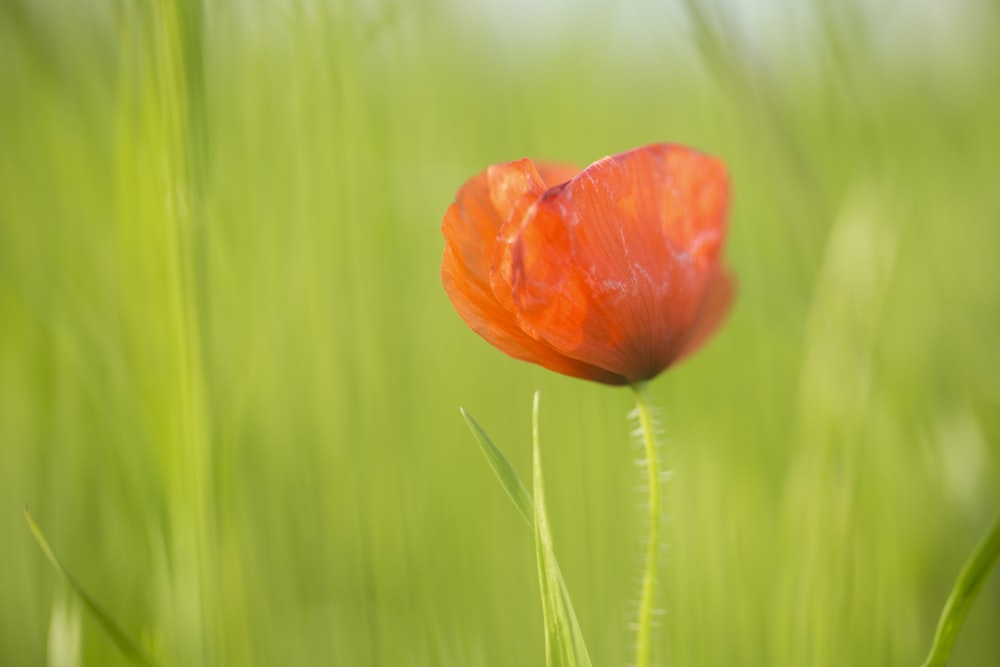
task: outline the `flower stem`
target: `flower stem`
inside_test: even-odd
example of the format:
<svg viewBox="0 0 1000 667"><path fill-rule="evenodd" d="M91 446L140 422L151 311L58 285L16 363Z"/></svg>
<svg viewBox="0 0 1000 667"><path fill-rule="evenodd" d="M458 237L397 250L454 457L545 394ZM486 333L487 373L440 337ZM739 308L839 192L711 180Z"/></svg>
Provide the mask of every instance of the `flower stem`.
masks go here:
<svg viewBox="0 0 1000 667"><path fill-rule="evenodd" d="M992 568L1000 561L1000 516L998 514L986 536L976 549L960 573L940 618L932 648L923 667L942 667L947 665L950 654L965 617Z"/></svg>
<svg viewBox="0 0 1000 667"><path fill-rule="evenodd" d="M648 490L648 541L646 545L646 556L639 603L636 645L636 667L648 667L650 663L651 622L654 608L659 546L660 512L660 473L657 443L644 383L633 384L637 405L636 409L643 441Z"/></svg>

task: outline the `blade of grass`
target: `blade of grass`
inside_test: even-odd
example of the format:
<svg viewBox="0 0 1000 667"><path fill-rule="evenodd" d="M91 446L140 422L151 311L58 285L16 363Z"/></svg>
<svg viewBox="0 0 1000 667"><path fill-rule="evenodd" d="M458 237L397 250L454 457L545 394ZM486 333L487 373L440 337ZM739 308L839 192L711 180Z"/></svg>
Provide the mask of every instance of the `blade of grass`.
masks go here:
<svg viewBox="0 0 1000 667"><path fill-rule="evenodd" d="M543 602L543 611L546 621L547 664L591 666L591 662L571 599L553 550L544 505L544 499L539 492L542 488L540 461L538 457L538 392L536 392L533 407L533 440L537 467L535 480L536 488L536 500L532 500L532 495L511 464L482 428L464 409L459 409L495 475L521 515L536 532L536 549ZM554 629L568 634L575 662L551 662L547 600L559 606L568 624ZM544 519L544 530L540 533L537 529L539 510Z"/></svg>
<svg viewBox="0 0 1000 667"><path fill-rule="evenodd" d="M978 546L960 573L941 615L932 647L923 667L943 667L947 665L953 647L965 618L990 572L1000 559L1000 514L998 514L986 536Z"/></svg>
<svg viewBox="0 0 1000 667"><path fill-rule="evenodd" d="M545 664L549 667L575 667L577 663L573 637L565 602L559 589L558 576L555 566L555 553L552 546L552 535L549 529L549 519L545 509L545 488L542 482L542 461L538 438L538 394L536 391L532 421L532 484L534 493L535 539L535 556L538 566L538 583L542 596L542 617L545 621Z"/></svg>
<svg viewBox="0 0 1000 667"><path fill-rule="evenodd" d="M64 566L55 554L41 529L34 519L27 504L24 508L25 518L34 537L42 549L49 561L69 586L79 597L87 608L124 656L134 664L152 667L155 663L148 657L138 644L127 635L109 613L104 610L96 601L80 584Z"/></svg>
<svg viewBox="0 0 1000 667"><path fill-rule="evenodd" d="M468 425L495 475L521 515L530 525L534 525L532 497L527 487L517 474L510 462L496 446L482 428L464 409L460 408L461 415Z"/></svg>

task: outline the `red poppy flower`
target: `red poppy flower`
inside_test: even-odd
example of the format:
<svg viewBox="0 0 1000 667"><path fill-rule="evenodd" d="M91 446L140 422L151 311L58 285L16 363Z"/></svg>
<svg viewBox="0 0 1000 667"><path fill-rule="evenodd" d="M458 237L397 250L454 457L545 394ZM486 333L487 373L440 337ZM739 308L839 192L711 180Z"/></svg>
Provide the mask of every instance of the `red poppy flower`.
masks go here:
<svg viewBox="0 0 1000 667"><path fill-rule="evenodd" d="M567 375L614 385L634 383L652 378L699 347L722 322L734 293L733 281L721 257L727 226L728 179L723 162L680 145L654 144L602 159L581 171L568 166L523 160L492 166L465 183L445 215L442 229L446 242L441 273L445 290L461 317L474 331L505 353Z"/></svg>

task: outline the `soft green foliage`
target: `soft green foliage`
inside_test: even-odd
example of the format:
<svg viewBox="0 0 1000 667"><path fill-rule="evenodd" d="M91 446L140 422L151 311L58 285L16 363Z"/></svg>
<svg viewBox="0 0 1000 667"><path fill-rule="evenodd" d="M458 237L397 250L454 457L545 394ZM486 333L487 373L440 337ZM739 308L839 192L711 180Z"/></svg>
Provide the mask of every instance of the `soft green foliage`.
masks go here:
<svg viewBox="0 0 1000 667"><path fill-rule="evenodd" d="M134 640L127 636L118 623L79 583L65 567L52 550L44 533L35 520L26 506L23 513L31 531L46 557L71 590L83 603L87 609L108 636L114 643L122 654L134 664L147 666L153 664Z"/></svg>
<svg viewBox="0 0 1000 667"><path fill-rule="evenodd" d="M476 421L463 409L462 414L499 482L519 512L532 528L535 538L536 563L538 568L546 635L547 663L590 666L590 659L568 589L555 556L543 495L537 493L534 499L508 460ZM533 428L532 432L533 452L533 484L540 493L543 489L539 436L539 392L536 390L533 405Z"/></svg>
<svg viewBox="0 0 1000 667"><path fill-rule="evenodd" d="M924 662L924 667L942 667L948 664L950 656L965 618L989 575L1000 561L1000 515L998 515L987 534L969 559L959 576L943 611L928 659Z"/></svg>
<svg viewBox="0 0 1000 667"><path fill-rule="evenodd" d="M536 386L545 394L546 504L562 567L594 665L620 665L630 655L642 553L642 495L625 422L631 394L554 375L498 354L462 324L439 287L440 219L462 181L492 162L531 156L584 162L655 140L682 141L726 158L734 184L729 256L740 281L739 299L724 330L704 350L649 385L650 401L663 409L665 484L660 628L653 653L661 664L820 667L920 664L956 576L1000 506L1000 199L996 195L1000 107L1000 20L996 3L817 2L811 9L736 14L737 4L686 3L580 2L568 9L479 14L474 1L189 0L4 0L0 13L0 665L44 665L77 623L66 589L36 545L20 513L30 503L62 563L159 665L536 665L545 653L531 535L497 486L454 409L465 404L521 471L532 465L526 407ZM953 666L994 667L1000 652L1000 577L988 578L955 643ZM90 615L79 616L79 664L107 666L129 664Z"/></svg>
<svg viewBox="0 0 1000 667"><path fill-rule="evenodd" d="M521 515L534 530L534 505L531 495L526 486L502 452L492 441L480 425L465 410L461 409L462 414L483 454L502 487Z"/></svg>
<svg viewBox="0 0 1000 667"><path fill-rule="evenodd" d="M555 555L552 533L546 509L541 459L539 427L539 391L534 393L532 424L533 517L536 558L544 624L547 667L590 667L591 661L565 584Z"/></svg>

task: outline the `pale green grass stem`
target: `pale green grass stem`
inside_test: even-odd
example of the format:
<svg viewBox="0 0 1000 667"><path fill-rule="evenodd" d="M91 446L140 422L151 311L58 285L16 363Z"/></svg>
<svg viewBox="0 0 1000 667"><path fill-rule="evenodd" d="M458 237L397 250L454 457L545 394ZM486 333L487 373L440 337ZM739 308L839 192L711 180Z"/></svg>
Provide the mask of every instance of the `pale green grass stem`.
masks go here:
<svg viewBox="0 0 1000 667"><path fill-rule="evenodd" d="M660 469L655 432L644 383L633 385L637 404L636 410L642 435L647 476L649 524L644 567L638 613L636 644L636 663L638 667L649 667L651 658L651 626L655 603L659 543L660 539Z"/></svg>
<svg viewBox="0 0 1000 667"><path fill-rule="evenodd" d="M989 531L965 565L958 577L940 618L932 647L923 667L943 667L948 664L951 652L965 618L989 574L1000 559L1000 514L998 514Z"/></svg>

